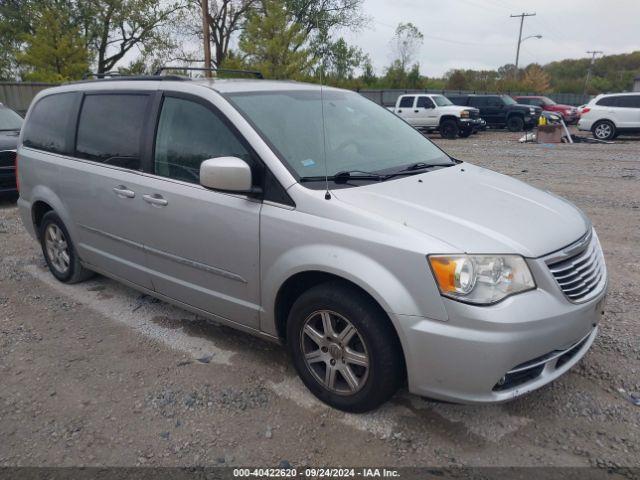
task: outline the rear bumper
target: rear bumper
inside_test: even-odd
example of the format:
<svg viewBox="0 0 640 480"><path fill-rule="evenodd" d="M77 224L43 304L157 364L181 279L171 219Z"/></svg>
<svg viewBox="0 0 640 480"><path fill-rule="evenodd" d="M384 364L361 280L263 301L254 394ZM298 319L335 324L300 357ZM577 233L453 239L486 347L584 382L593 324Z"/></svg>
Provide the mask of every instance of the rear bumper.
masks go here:
<svg viewBox="0 0 640 480"><path fill-rule="evenodd" d="M580 118L577 124L578 130L583 131L591 131L592 125L594 123L585 118Z"/></svg>

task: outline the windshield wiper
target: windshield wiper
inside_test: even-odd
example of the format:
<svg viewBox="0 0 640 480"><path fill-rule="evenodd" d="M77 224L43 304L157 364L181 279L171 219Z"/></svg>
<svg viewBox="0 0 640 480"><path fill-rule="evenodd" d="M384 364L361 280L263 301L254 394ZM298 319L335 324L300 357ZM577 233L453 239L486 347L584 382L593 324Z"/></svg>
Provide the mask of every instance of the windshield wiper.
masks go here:
<svg viewBox="0 0 640 480"><path fill-rule="evenodd" d="M448 163L430 164L422 162L418 162L407 167L394 173L388 174L383 177L383 181L394 178L398 176L411 175L421 173L421 171L437 167L449 167L455 165L455 163Z"/></svg>
<svg viewBox="0 0 640 480"><path fill-rule="evenodd" d="M332 181L336 183L345 183L351 180L370 180L381 181L387 178L382 175L371 172L369 172L358 170L351 170L347 171L342 171L330 176L315 176L301 177L300 182L305 182L326 181L324 180Z"/></svg>

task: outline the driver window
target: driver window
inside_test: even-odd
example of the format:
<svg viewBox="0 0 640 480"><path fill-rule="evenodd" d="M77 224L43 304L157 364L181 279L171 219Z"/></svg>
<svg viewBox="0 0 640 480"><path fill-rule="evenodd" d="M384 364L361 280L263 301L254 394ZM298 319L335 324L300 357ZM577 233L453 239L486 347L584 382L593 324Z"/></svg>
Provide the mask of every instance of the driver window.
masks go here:
<svg viewBox="0 0 640 480"><path fill-rule="evenodd" d="M418 97L417 106L417 108L435 108L435 106L431 99L427 97Z"/></svg>
<svg viewBox="0 0 640 480"><path fill-rule="evenodd" d="M166 97L163 102L161 113L156 136L154 166L157 175L193 183L199 183L199 174L200 164L207 159L226 156L239 157L251 163L250 154L234 134L212 110L196 102L179 98Z"/></svg>

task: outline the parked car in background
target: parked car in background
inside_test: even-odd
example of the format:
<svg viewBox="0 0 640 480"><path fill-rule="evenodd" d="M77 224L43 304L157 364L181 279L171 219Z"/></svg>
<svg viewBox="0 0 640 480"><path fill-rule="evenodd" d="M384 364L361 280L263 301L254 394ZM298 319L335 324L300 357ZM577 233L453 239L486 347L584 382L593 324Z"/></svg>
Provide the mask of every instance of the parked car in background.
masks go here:
<svg viewBox="0 0 640 480"><path fill-rule="evenodd" d="M447 97L455 104L463 106L473 107L479 109L481 118L485 120L489 126L493 127L508 128L511 132L516 132L532 128L537 125L538 120L543 108L539 107L519 104L508 95L486 95L467 94L463 95L448 95Z"/></svg>
<svg viewBox="0 0 640 480"><path fill-rule="evenodd" d="M16 179L16 150L18 142L20 130L24 120L15 112L4 105L0 104L0 195L2 197L15 194L17 190Z"/></svg>
<svg viewBox="0 0 640 480"><path fill-rule="evenodd" d="M577 123L579 116L577 107L562 104L558 104L553 100L544 96L513 96L514 100L520 104L536 106L541 108L546 111L549 111L560 114L566 124L572 124Z"/></svg>
<svg viewBox="0 0 640 480"><path fill-rule="evenodd" d="M75 283L98 271L137 289L224 324L287 345L295 367L305 385L321 400L344 411L368 411L389 399L404 384L415 394L449 401L483 403L506 401L537 389L564 374L584 356L597 335L608 278L600 243L589 219L570 202L509 177L450 157L399 117L354 92L298 82L147 77L129 80L121 76L117 81L103 80L64 85L40 92L31 104L19 145L20 212L24 226L40 244L51 274L61 282Z"/></svg>
<svg viewBox="0 0 640 480"><path fill-rule="evenodd" d="M479 129L482 125L478 109L455 105L443 95L435 94L409 94L399 96L394 107L389 109L416 128L423 131L438 131L443 138L452 139L459 137L467 137Z"/></svg>
<svg viewBox="0 0 640 480"><path fill-rule="evenodd" d="M622 134L640 134L640 93L620 93L618 94L602 94L593 99L583 108L578 125L579 130L592 132L594 138L601 140L611 140Z"/></svg>

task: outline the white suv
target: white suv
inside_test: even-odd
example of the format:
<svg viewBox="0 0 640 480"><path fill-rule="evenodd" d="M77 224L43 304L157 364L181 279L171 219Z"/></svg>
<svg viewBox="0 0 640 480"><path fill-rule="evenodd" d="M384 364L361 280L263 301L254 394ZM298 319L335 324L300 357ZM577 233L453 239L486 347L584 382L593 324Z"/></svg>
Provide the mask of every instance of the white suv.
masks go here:
<svg viewBox="0 0 640 480"><path fill-rule="evenodd" d="M632 133L640 133L640 93L604 94L597 96L582 109L581 117L578 123L578 130L591 131L596 139L603 140L610 140L616 138L619 134Z"/></svg>

